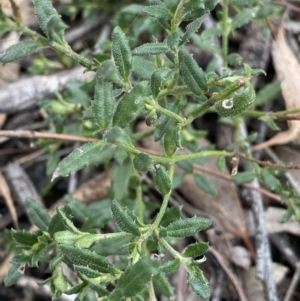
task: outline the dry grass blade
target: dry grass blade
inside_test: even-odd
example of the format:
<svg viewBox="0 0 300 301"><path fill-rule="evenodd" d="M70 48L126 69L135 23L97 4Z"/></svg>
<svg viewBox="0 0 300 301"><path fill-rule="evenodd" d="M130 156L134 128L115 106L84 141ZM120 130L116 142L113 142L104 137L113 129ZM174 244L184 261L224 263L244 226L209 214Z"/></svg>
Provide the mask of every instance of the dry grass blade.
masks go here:
<svg viewBox="0 0 300 301"><path fill-rule="evenodd" d="M281 82L282 95L283 95L285 101L286 109L289 110L295 109L300 107L300 101L299 97L300 93L300 67L299 63L297 59L287 44L284 33L283 22L282 22L279 28L276 40L273 44L273 50L272 52L274 65L278 78ZM253 147L253 150L257 150L268 147L274 145L281 144L285 144L291 142L300 143L300 137L299 132L300 120L288 120L289 130L279 133L269 140L263 143L257 145Z"/></svg>
<svg viewBox="0 0 300 301"><path fill-rule="evenodd" d="M15 206L14 205L11 195L9 187L5 179L1 173L0 174L0 191L1 191L4 198L9 211L12 217L13 222L16 229L19 229L18 220Z"/></svg>

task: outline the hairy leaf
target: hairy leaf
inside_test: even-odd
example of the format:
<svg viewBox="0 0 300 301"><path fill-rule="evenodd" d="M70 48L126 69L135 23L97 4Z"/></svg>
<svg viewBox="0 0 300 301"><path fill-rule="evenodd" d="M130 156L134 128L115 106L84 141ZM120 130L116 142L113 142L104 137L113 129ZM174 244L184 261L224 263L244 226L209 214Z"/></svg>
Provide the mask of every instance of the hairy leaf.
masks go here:
<svg viewBox="0 0 300 301"><path fill-rule="evenodd" d="M165 167L161 165L156 169L156 171L155 182L157 186L159 191L164 195L168 194L170 192L171 188L171 181Z"/></svg>
<svg viewBox="0 0 300 301"><path fill-rule="evenodd" d="M169 49L167 44L165 43L159 42L161 43L147 43L137 47L132 51L132 55L137 56L155 55L167 52Z"/></svg>
<svg viewBox="0 0 300 301"><path fill-rule="evenodd" d="M97 157L102 149L104 145L103 141L87 143L76 149L59 163L53 175L52 180L60 176L67 176L71 173L75 173L77 171L81 169L85 166L97 164Z"/></svg>

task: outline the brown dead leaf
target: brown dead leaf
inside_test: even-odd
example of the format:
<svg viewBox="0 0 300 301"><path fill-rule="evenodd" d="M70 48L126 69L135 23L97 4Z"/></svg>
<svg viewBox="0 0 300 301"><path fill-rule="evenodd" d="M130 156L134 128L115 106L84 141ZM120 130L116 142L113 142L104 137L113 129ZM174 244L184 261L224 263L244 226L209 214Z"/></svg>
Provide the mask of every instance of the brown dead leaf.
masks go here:
<svg viewBox="0 0 300 301"><path fill-rule="evenodd" d="M0 174L0 189L2 194L4 198L9 211L12 217L14 225L16 229L19 229L18 220L15 206L14 205L13 199L12 199L9 187L5 179L1 173Z"/></svg>
<svg viewBox="0 0 300 301"><path fill-rule="evenodd" d="M277 76L281 83L282 94L285 101L286 109L289 110L296 109L300 107L300 68L299 62L287 44L284 32L283 22L281 22L276 39L273 44L273 52L272 50L273 61ZM285 144L291 142L300 143L300 120L289 120L288 122L289 130L279 133L269 140L253 147L253 150L257 150L279 144Z"/></svg>

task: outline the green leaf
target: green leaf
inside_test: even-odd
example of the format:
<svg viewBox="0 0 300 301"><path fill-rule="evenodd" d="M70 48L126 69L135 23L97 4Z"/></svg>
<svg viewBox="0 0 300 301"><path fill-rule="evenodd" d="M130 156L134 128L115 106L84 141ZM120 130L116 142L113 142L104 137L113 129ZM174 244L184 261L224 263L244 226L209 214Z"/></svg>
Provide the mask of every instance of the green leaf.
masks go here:
<svg viewBox="0 0 300 301"><path fill-rule="evenodd" d="M292 216L294 212L292 207L290 206L289 206L284 214L282 218L281 223L285 223L289 221Z"/></svg>
<svg viewBox="0 0 300 301"><path fill-rule="evenodd" d="M73 286L68 290L64 292L64 293L68 295L77 294L84 290L84 288L88 286L88 283L86 282L82 282Z"/></svg>
<svg viewBox="0 0 300 301"><path fill-rule="evenodd" d="M116 102L113 93L113 88L111 83L101 82L96 79L95 92L94 99L92 103L93 118L95 122L100 128L103 132L107 130L113 117L115 109Z"/></svg>
<svg viewBox="0 0 300 301"><path fill-rule="evenodd" d="M61 161L57 167L53 175L52 180L60 176L67 176L71 173L75 173L77 171L81 169L85 166L97 164L97 156L102 149L104 145L104 141L99 141L95 142L87 143L76 149L70 154Z"/></svg>
<svg viewBox="0 0 300 301"><path fill-rule="evenodd" d="M199 17L201 18L198 18L192 22L190 23L186 26L186 30L184 34L181 39L180 45L182 45L189 41L192 35L197 32L204 20L204 17Z"/></svg>
<svg viewBox="0 0 300 301"><path fill-rule="evenodd" d="M135 87L120 100L113 118L113 125L118 127L124 128L130 124L138 115L144 106L143 101L143 97L145 97L147 92L148 83L144 81L138 83Z"/></svg>
<svg viewBox="0 0 300 301"><path fill-rule="evenodd" d="M62 270L62 268L57 268L54 273L53 278L53 284L58 291L63 292L67 290L68 284L68 280L66 276L64 274Z"/></svg>
<svg viewBox="0 0 300 301"><path fill-rule="evenodd" d="M194 266L191 272L191 268L188 274L188 281L191 286L193 291L198 295L205 300L208 300L210 296L210 288L208 280L205 277L203 273L198 267Z"/></svg>
<svg viewBox="0 0 300 301"><path fill-rule="evenodd" d="M141 172L146 172L154 169L154 163L150 156L147 154L143 153L139 153L134 159L133 161L135 169Z"/></svg>
<svg viewBox="0 0 300 301"><path fill-rule="evenodd" d="M125 81L125 82L129 82L129 77L131 72L132 66L132 57L131 52L127 38L123 32L119 26L115 27L112 33L112 51L115 63L121 76L122 76Z"/></svg>
<svg viewBox="0 0 300 301"><path fill-rule="evenodd" d="M61 263L63 261L64 257L61 253L60 255L57 256L51 260L49 264L49 268L47 268L51 271L53 271L57 265Z"/></svg>
<svg viewBox="0 0 300 301"><path fill-rule="evenodd" d="M38 242L38 238L36 234L34 234L24 231L26 230L18 231L12 229L11 233L14 240L16 242L19 244L26 246L31 246Z"/></svg>
<svg viewBox="0 0 300 301"><path fill-rule="evenodd" d="M225 117L233 117L239 115L249 107L251 106L255 99L255 92L252 86L248 86L244 88L241 88L237 91L233 93L226 99L219 101L214 105L217 112L220 116Z"/></svg>
<svg viewBox="0 0 300 301"><path fill-rule="evenodd" d="M261 90L260 88L259 92L256 95L256 97L255 104L259 105L259 106L269 102L275 99L280 95L281 91L281 87L279 82L278 81L274 81L270 83L265 85L264 86Z"/></svg>
<svg viewBox="0 0 300 301"><path fill-rule="evenodd" d="M66 244L61 244L59 247L63 255L65 255L74 265L78 265L87 266L94 270L104 273L112 273L114 272L114 268L113 266L106 258L99 255L86 249L82 249L72 246L70 246Z"/></svg>
<svg viewBox="0 0 300 301"><path fill-rule="evenodd" d="M127 298L135 296L137 294L146 287L148 283L151 279L154 274L156 273L157 269L155 266L153 261L148 257L143 257L136 263L134 265L130 265L121 276L116 286L109 299L113 301L118 301L123 298Z"/></svg>
<svg viewBox="0 0 300 301"><path fill-rule="evenodd" d="M20 278L21 278L22 274L20 272L20 265L12 265L9 270L7 274L4 279L4 284L6 287L11 286L17 283Z"/></svg>
<svg viewBox="0 0 300 301"><path fill-rule="evenodd" d="M166 228L167 234L168 236L182 238L194 235L194 234L204 230L211 226L211 220L201 217L194 217L192 218L181 219L172 223Z"/></svg>
<svg viewBox="0 0 300 301"><path fill-rule="evenodd" d="M174 222L180 219L181 217L182 206L172 206L171 208L167 208L165 213L163 216L162 220L160 224L162 227L166 227L173 222Z"/></svg>
<svg viewBox="0 0 300 301"><path fill-rule="evenodd" d="M198 243L188 245L188 246L182 255L182 256L187 257L195 257L202 256L209 248L209 244L207 243L202 242L198 242Z"/></svg>
<svg viewBox="0 0 300 301"><path fill-rule="evenodd" d="M249 9L244 9L240 12L232 19L231 28L233 30L242 26L243 25L244 25L251 21L256 15L256 12L259 10L256 8L253 8Z"/></svg>
<svg viewBox="0 0 300 301"><path fill-rule="evenodd" d="M159 267L159 270L165 273L170 274L175 272L179 269L180 261L177 257L176 259L169 261L165 262L164 264Z"/></svg>
<svg viewBox="0 0 300 301"><path fill-rule="evenodd" d="M121 79L118 70L116 66L112 60L105 60L107 61L103 61L100 66L97 70L96 75L96 81L99 83L109 82L112 83L120 83L121 81Z"/></svg>
<svg viewBox="0 0 300 301"><path fill-rule="evenodd" d="M174 290L172 286L170 284L168 280L164 274L160 272L161 273L159 273L153 277L153 283L155 288L163 295L168 298L171 298L173 295L174 297Z"/></svg>
<svg viewBox="0 0 300 301"><path fill-rule="evenodd" d="M209 178L204 175L200 173L196 173L194 176L194 180L196 184L200 189L209 194L213 196L217 196L218 194L217 188L216 188L214 184Z"/></svg>
<svg viewBox="0 0 300 301"><path fill-rule="evenodd" d="M226 161L224 156L219 156L221 157L218 157L216 164L218 169L222 172L226 171L225 170L226 165Z"/></svg>
<svg viewBox="0 0 300 301"><path fill-rule="evenodd" d="M96 270L89 268L91 267L79 265L74 265L74 269L75 271L88 277L89 278L96 278L101 276L104 275Z"/></svg>
<svg viewBox="0 0 300 301"><path fill-rule="evenodd" d="M278 191L280 190L282 185L281 184L279 180L271 173L267 170L266 169L262 169L261 174L261 179L264 184L271 190L274 191Z"/></svg>
<svg viewBox="0 0 300 301"><path fill-rule="evenodd" d="M105 136L107 142L110 143L114 144L126 150L128 149L133 150L131 149L135 149L127 132L121 128L119 127L113 127Z"/></svg>
<svg viewBox="0 0 300 301"><path fill-rule="evenodd" d="M132 170L132 166L131 162L129 158L127 158L121 166L118 166L114 167L112 177L112 186L114 194L114 196L117 200L121 200L127 196L128 194L128 186Z"/></svg>
<svg viewBox="0 0 300 301"><path fill-rule="evenodd" d="M208 90L208 86L207 84L205 75L203 71L198 65L196 61L194 60L192 56L183 49L182 48L179 52L179 69L184 82L190 88L193 93L199 96L207 92Z"/></svg>
<svg viewBox="0 0 300 301"><path fill-rule="evenodd" d="M280 129L276 124L274 121L274 118L272 117L266 116L262 116L258 118L258 119L263 121L267 123L267 126L271 129L275 131L279 131Z"/></svg>
<svg viewBox="0 0 300 301"><path fill-rule="evenodd" d="M133 219L128 214L125 208L120 205L117 201L113 200L112 203L111 207L113 219L114 219L120 229L126 232L131 233L136 236L140 236L140 232L138 227L135 223Z"/></svg>
<svg viewBox="0 0 300 301"><path fill-rule="evenodd" d="M183 20L187 21L194 20L213 10L215 7L219 2L219 0L205 0L201 1L195 0L193 0L188 2L184 5Z"/></svg>
<svg viewBox="0 0 300 301"><path fill-rule="evenodd" d="M59 231L55 233L54 234L54 239L57 243L62 244L74 245L77 240L81 237L82 237L83 233L80 234L76 233L66 230L64 231Z"/></svg>
<svg viewBox="0 0 300 301"><path fill-rule="evenodd" d="M251 182L252 181L255 179L256 175L254 172L250 171L246 171L244 172L240 172L237 174L231 177L231 178L236 184L240 185Z"/></svg>
<svg viewBox="0 0 300 301"><path fill-rule="evenodd" d="M29 55L38 49L42 47L42 44L36 41L22 41L12 46L11 46L6 50L4 54L0 56L0 63L5 64L19 60L24 57L28 56Z"/></svg>
<svg viewBox="0 0 300 301"><path fill-rule="evenodd" d="M152 73L156 70L156 66L151 62L150 61L138 56L133 58L132 62L133 72L139 79L144 80L150 80Z"/></svg>
<svg viewBox="0 0 300 301"><path fill-rule="evenodd" d="M169 35L168 36L166 40L168 45L171 50L176 51L181 40L180 41L180 37L179 32L174 32Z"/></svg>
<svg viewBox="0 0 300 301"><path fill-rule="evenodd" d="M160 68L158 69L152 73L150 84L151 92L154 99L155 99L158 97L159 93L163 87L163 86L168 78L167 76L170 71L170 69L166 68Z"/></svg>
<svg viewBox="0 0 300 301"><path fill-rule="evenodd" d="M133 236L127 233L123 235L125 236L119 237L115 237L103 239L96 243L92 248L96 253L103 256L116 255L121 255L128 254L129 250L127 246L131 240Z"/></svg>
<svg viewBox="0 0 300 301"><path fill-rule="evenodd" d="M165 167L161 165L159 165L159 166L156 170L155 182L159 191L164 195L168 194L170 192L171 188L171 181Z"/></svg>
<svg viewBox="0 0 300 301"><path fill-rule="evenodd" d="M39 203L34 200L30 198L26 198L25 202L26 208L27 213L32 221L37 227L43 231L47 231L51 220L51 218L48 213L46 209L42 207Z"/></svg>
<svg viewBox="0 0 300 301"><path fill-rule="evenodd" d="M162 19L167 21L172 19L172 13L165 7L167 6L157 5L150 5L152 6L147 6L143 8L142 13L144 13L150 16L158 19Z"/></svg>
<svg viewBox="0 0 300 301"><path fill-rule="evenodd" d="M64 31L67 26L65 25L61 19L61 17L57 12L52 5L52 1L48 0L34 0L33 2L34 4L35 14L39 23L40 27L45 34L46 34L49 39L52 39L59 43L65 42L64 41Z"/></svg>
<svg viewBox="0 0 300 301"><path fill-rule="evenodd" d="M57 207L56 210L57 214L59 217L61 221L64 225L66 229L74 233L82 235L81 234L83 233L77 229L73 223L67 216L63 210L61 208Z"/></svg>
<svg viewBox="0 0 300 301"><path fill-rule="evenodd" d="M155 55L167 52L169 49L167 44L162 42L160 43L147 43L137 47L132 51L132 55L135 56L140 56Z"/></svg>

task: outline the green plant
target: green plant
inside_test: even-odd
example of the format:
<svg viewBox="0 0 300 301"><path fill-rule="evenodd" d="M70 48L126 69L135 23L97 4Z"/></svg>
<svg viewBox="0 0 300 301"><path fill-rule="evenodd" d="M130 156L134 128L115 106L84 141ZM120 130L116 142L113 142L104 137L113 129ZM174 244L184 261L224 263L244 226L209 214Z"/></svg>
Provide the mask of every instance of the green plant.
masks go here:
<svg viewBox="0 0 300 301"><path fill-rule="evenodd" d="M41 260L50 261L48 270L52 275L42 283L49 283L53 299L59 298L61 293L78 294L78 300L88 300L94 291L103 300L145 300L149 295L155 301L155 288L168 298L175 294L165 274L175 273L181 261L188 273L188 281L195 292L205 300L210 296L209 284L199 266L203 259L194 259L205 254L209 247L207 243L200 242L189 245L183 253L176 251L171 244L172 240L191 236L211 226L211 221L203 217L181 218L181 206L168 207L174 181L175 166L193 172L193 162L212 156L217 156L220 170L224 169L226 157L236 156L239 150L230 151L210 149L198 150L196 138L204 133L191 128L192 121L212 109L237 128L236 144L247 152L246 145L250 140L243 139L237 129L243 114L261 117L261 112L247 110L253 105L256 96L250 82L251 78L264 71L251 69L247 64L240 70L233 71L226 67L235 62L237 57L228 53L228 37L237 28L254 18L261 18L275 12L274 7L267 0L264 4L265 11L259 9L262 1L249 1L249 7L244 9L241 1L224 1L220 15L220 27L214 31L205 31L199 36L195 35L207 14L216 7L218 1L206 0L201 2L192 0L170 1L151 0L141 9L146 19L154 18L164 30L164 39L160 42L148 42L131 49L131 45L124 31L118 26L113 29L111 40L112 59L100 60L91 60L73 51L64 39L65 24L49 0L34 0L35 12L44 35L40 35L23 25L19 20L16 7L14 21L1 14L0 20L7 30L17 30L23 32L28 39L10 47L0 59L3 64L18 60L42 47L49 47L71 58L89 71L96 71L93 101L88 101L91 86L84 87L75 83L63 96L58 94L56 100L44 103L51 113L50 120L55 122L58 129L66 128L65 117L69 115L75 126L68 132L97 137L96 141L82 145L59 163L53 174L53 179L74 173L86 166L108 163L113 157L119 164L113 171L112 199L87 206L67 196L65 208L57 208L56 216L50 217L45 209L32 199L26 199L27 212L38 229L34 233L12 230L12 236L16 246L11 268L5 280L6 285L12 285L19 279L25 266L36 267ZM184 47L189 40L222 56L226 68L222 77L214 72L205 73ZM261 168L254 162L248 164L248 170L232 178L238 184L247 183L258 176L265 185L290 199L294 197L284 189L274 175L274 171ZM151 172L154 176L153 185L161 194L163 200L156 217L152 220L143 200L144 187L139 178L139 173ZM134 142L150 135L162 142L164 150L162 155L151 155L140 150ZM218 191L204 175L195 175L197 185L214 196ZM149 131L135 134L133 130L135 122L140 116L144 116L146 123L153 126ZM80 278L80 283L74 284L65 275L60 263L65 263ZM174 258L162 264L150 255L156 252L162 254L168 250ZM98 231L112 218L117 226L114 232L103 234ZM222 49L212 48L210 39L217 35L222 35ZM59 158L55 155L59 145L53 143L49 146L53 153L49 170ZM229 17L228 9L231 4L237 12L233 18ZM180 148L189 148L193 153L183 154L177 153ZM110 255L118 255L118 260L112 263L106 259ZM291 206L293 212L299 217L299 209ZM75 217L81 226L75 226L71 217ZM74 95L81 90L80 100ZM132 44L137 44L138 37ZM78 91L72 94L72 89ZM143 58L150 56L150 60Z"/></svg>

